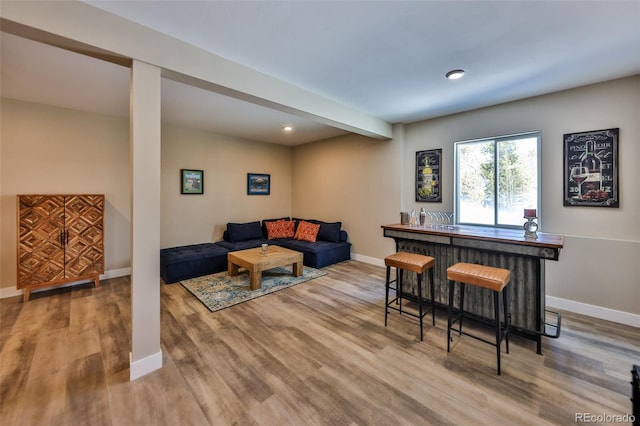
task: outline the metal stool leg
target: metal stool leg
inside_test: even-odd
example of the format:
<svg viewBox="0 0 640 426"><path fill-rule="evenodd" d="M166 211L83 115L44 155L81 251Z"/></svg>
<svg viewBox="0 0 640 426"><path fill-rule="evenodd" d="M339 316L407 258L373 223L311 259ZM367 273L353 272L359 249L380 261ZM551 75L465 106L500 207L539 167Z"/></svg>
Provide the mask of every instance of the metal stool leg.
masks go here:
<svg viewBox="0 0 640 426"><path fill-rule="evenodd" d="M423 274L417 274L417 289L419 313L420 333L420 340L423 341L423 311L422 290L421 292Z"/></svg>
<svg viewBox="0 0 640 426"><path fill-rule="evenodd" d="M505 325L504 335L506 339L506 353L509 354L509 321L510 323L509 305L508 290L509 286L508 285L503 288L503 298Z"/></svg>
<svg viewBox="0 0 640 426"><path fill-rule="evenodd" d="M500 357L501 353L501 333L500 310L500 306L499 293L495 291L493 292L494 300L494 313L495 319L496 341L497 363L497 374L500 375L501 373Z"/></svg>
<svg viewBox="0 0 640 426"><path fill-rule="evenodd" d="M430 268L429 270L430 288L431 301L432 319L432 323L434 327L435 325L435 300L434 281L434 277L433 268Z"/></svg>
<svg viewBox="0 0 640 426"><path fill-rule="evenodd" d="M448 314L447 337L447 352L450 352L451 330L453 311L454 293L455 285L454 281L449 280L449 291L448 297L449 301L448 306Z"/></svg>
<svg viewBox="0 0 640 426"><path fill-rule="evenodd" d="M462 282L460 284L460 294L459 305L460 309L459 328L459 335L462 335L462 326L464 314L464 300L465 288L466 284Z"/></svg>
<svg viewBox="0 0 640 426"><path fill-rule="evenodd" d="M398 287L399 279L399 275L400 271L399 268L395 268L395 277L396 287L395 291L396 293L396 304L400 303L399 302L399 297L398 299L399 292Z"/></svg>
<svg viewBox="0 0 640 426"><path fill-rule="evenodd" d="M402 313L402 305L403 291L402 287L403 281L403 272L402 270L398 270L398 281L396 284L398 289L397 294L398 299L399 303L399 310L400 316Z"/></svg>
<svg viewBox="0 0 640 426"><path fill-rule="evenodd" d="M457 331L462 335L469 336L496 347L497 374L501 376L501 363L502 341L506 338L506 352L509 353L509 324L510 320L509 305L509 295L508 286L510 278L510 271L506 269L474 264L463 262L459 262L447 268L447 278L449 282L449 306L447 332L447 350L450 351L451 341L451 330ZM462 330L465 315L464 298L465 288L467 283L481 290L485 289L493 292L494 325L495 343L479 335L466 332ZM455 282L460 282L459 297L459 312L454 317L454 294ZM452 328L455 322L459 322L459 328ZM501 319L501 308L504 314L504 323ZM500 293L502 293L502 303L500 299ZM469 318L474 316L469 312Z"/></svg>
<svg viewBox="0 0 640 426"><path fill-rule="evenodd" d="M399 315L405 314L405 316L417 317L419 319L420 331L420 340L424 341L424 317L427 313L428 306L425 302L426 280L426 269L430 270L431 299L432 311L435 304L433 295L434 289L433 266L435 262L435 258L421 254L400 251L385 258L386 274L385 281L385 327L388 323L389 310L393 310L398 311ZM395 281L396 285L391 288L391 268L395 268L396 279ZM417 290L411 282L413 273L417 273ZM410 303L410 309L403 310L403 299L407 299ZM388 296L391 289L395 290L396 297L392 299ZM409 277L409 288L405 289L405 279ZM435 314L432 319L435 326ZM417 306L413 305L417 298Z"/></svg>
<svg viewBox="0 0 640 426"><path fill-rule="evenodd" d="M387 325L388 309L388 305L390 282L390 268L388 265L386 268L386 283L385 288L386 286L385 297L385 318L384 322L385 328Z"/></svg>

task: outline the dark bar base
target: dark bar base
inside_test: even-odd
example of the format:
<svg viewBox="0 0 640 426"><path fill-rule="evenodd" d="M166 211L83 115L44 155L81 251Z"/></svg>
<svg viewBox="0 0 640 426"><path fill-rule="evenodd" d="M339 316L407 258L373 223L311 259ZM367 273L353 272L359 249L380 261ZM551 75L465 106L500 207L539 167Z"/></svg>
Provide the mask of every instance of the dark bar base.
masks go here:
<svg viewBox="0 0 640 426"><path fill-rule="evenodd" d="M393 238L396 243L396 251L405 251L434 257L437 261L433 268L435 285L434 299L438 306L447 306L448 302L447 267L459 262L474 263L511 270L509 302L509 310L512 315L510 328L513 332L536 341L536 352L542 354L542 336L558 337L560 330L560 317L557 313L557 324L547 324L545 320L545 301L544 260L558 260L561 243L553 245L544 242L544 237L532 242L524 241L519 234L510 239L505 231L500 231L499 238L475 235L482 232L475 228L465 233L467 227L458 227L454 230L430 230L426 228L412 228L400 225L383 226L385 237ZM494 323L494 312L491 294L471 285L465 292L465 314L487 323ZM417 294L417 281L414 274L404 274L403 279L404 291ZM458 298L459 289L455 289L453 297ZM422 293L426 295L423 283Z"/></svg>
<svg viewBox="0 0 640 426"><path fill-rule="evenodd" d="M633 425L636 426L640 426L640 365L634 365L631 371L632 377L632 397L631 399L633 407L633 414L634 418Z"/></svg>

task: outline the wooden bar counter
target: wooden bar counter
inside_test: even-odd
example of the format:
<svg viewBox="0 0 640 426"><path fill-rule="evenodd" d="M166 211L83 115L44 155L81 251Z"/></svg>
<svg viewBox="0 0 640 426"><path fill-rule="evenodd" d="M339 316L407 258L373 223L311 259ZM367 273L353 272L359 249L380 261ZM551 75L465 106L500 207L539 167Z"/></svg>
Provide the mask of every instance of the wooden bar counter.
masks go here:
<svg viewBox="0 0 640 426"><path fill-rule="evenodd" d="M462 225L435 227L429 225L411 227L407 225L394 224L382 226L384 236L395 239L397 251L404 251L428 255L437 259L434 269L435 291L435 302L444 307L448 302L448 283L445 269L458 262L477 263L511 270L510 297L511 327L520 334L537 341L537 352L541 354L541 338L545 333L545 299L544 260L558 261L560 249L564 247L564 237L557 235L538 233L538 239L524 238L524 230ZM465 312L469 311L480 319L493 319L493 307L490 293L468 285L465 294ZM416 281L415 274L408 274L403 277L407 289L415 294Z"/></svg>

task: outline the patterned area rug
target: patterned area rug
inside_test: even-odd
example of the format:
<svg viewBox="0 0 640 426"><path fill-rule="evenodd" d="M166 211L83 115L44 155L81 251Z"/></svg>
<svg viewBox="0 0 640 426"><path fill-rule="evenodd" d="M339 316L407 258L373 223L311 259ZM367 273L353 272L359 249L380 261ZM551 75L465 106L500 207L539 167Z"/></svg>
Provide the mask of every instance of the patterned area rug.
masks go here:
<svg viewBox="0 0 640 426"><path fill-rule="evenodd" d="M257 290L249 290L249 276L248 271L241 269L237 276L229 277L227 271L182 281L179 283L190 292L212 312L220 310L261 296L296 285L320 276L327 275L327 272L305 266L303 276L297 277L292 276L292 266L287 266L264 271L262 275L262 287Z"/></svg>

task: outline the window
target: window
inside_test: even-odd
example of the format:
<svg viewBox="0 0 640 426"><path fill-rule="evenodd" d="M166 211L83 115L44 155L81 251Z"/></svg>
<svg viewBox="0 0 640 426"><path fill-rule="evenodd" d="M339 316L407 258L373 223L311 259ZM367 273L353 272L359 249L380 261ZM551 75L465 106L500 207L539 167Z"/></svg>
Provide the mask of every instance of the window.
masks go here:
<svg viewBox="0 0 640 426"><path fill-rule="evenodd" d="M505 227L522 227L523 221L524 208L539 210L540 168L540 132L521 134L459 142L455 143L455 210L457 223Z"/></svg>

